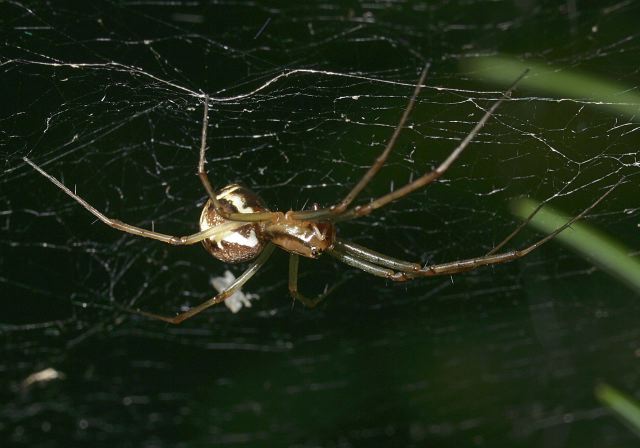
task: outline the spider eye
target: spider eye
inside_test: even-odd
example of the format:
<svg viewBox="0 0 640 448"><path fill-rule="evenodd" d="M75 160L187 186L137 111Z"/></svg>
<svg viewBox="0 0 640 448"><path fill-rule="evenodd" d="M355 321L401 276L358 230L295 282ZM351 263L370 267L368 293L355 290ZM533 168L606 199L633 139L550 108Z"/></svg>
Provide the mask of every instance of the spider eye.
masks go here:
<svg viewBox="0 0 640 448"><path fill-rule="evenodd" d="M315 257L319 255L319 250L315 247L311 247L311 252L312 256L314 256Z"/></svg>

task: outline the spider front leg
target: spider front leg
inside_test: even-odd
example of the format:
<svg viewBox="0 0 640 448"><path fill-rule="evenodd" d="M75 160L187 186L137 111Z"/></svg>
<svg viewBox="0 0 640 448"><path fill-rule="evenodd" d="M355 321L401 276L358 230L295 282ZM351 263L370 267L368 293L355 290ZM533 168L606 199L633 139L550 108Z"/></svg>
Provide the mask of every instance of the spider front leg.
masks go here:
<svg viewBox="0 0 640 448"><path fill-rule="evenodd" d="M350 205L383 167L387 159L394 148L398 138L406 123L414 107L418 96L423 86L431 64L427 63L422 71L407 105L392 135L387 142L384 149L360 180L341 201L330 207L316 210L298 211L291 215L297 219L317 219L338 216L345 212Z"/></svg>
<svg viewBox="0 0 640 448"><path fill-rule="evenodd" d="M354 207L344 212L339 218L339 220L346 220L368 215L375 210L399 199L417 190L425 187L442 177L451 166L460 156L481 130L502 103L509 98L519 82L525 77L529 70L527 69L520 75L502 95L498 100L493 103L474 127L467 135L439 166L415 180L396 190L382 196L365 205Z"/></svg>
<svg viewBox="0 0 640 448"><path fill-rule="evenodd" d="M379 170L376 166L377 162L373 165L363 178L341 203L331 208L314 211L295 212L292 216L299 219L317 219L322 218L334 221L343 221L365 216L380 208L432 183L442 177L450 167L460 156L478 134L501 104L510 97L519 82L525 77L529 70L525 70L487 111L468 134L439 166L415 180L396 190L382 196L367 204L346 209L343 204L350 204L360 191L361 183L366 181L362 189ZM386 160L386 149L378 160ZM415 98L412 97L411 107ZM414 96L418 93L416 89Z"/></svg>
<svg viewBox="0 0 640 448"><path fill-rule="evenodd" d="M336 246L328 251L329 255L335 258L339 261L355 268L359 269L372 275L388 279L394 281L406 281L414 278L405 272L399 271L373 263L356 254L346 252L341 250ZM414 273L420 271L413 270Z"/></svg>
<svg viewBox="0 0 640 448"><path fill-rule="evenodd" d="M132 310L128 309L127 311L142 315L151 318L163 321L172 324L179 324L205 310L210 307L222 302L239 290L266 262L272 253L275 247L273 244L268 244L263 251L247 270L242 274L226 289L210 299L197 306L193 307L188 310L173 317L165 316L149 312L138 310Z"/></svg>
<svg viewBox="0 0 640 448"><path fill-rule="evenodd" d="M341 261L352 266L374 275L396 281L404 281L420 277L447 275L451 275L470 271L483 266L506 263L522 258L554 238L560 233L582 218L601 202L607 196L625 179L623 178L604 193L593 203L579 214L551 233L532 244L522 249L495 254L493 250L486 255L473 258L426 266L417 270L414 263L406 262L389 257L366 248L343 242L337 242L334 248L329 253ZM501 246L507 241L512 238L512 234L497 246ZM524 222L528 222L533 218L533 214Z"/></svg>

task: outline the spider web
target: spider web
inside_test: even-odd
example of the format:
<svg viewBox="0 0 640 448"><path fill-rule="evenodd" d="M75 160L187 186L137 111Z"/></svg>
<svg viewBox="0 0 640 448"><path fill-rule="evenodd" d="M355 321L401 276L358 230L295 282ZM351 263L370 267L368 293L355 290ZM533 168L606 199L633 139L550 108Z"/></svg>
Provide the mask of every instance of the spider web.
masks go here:
<svg viewBox="0 0 640 448"><path fill-rule="evenodd" d="M319 310L307 311L287 298L287 258L279 253L245 288L261 299L235 316L220 306L176 329L128 314L121 307L136 307L169 314L213 295L210 279L230 269L238 276L244 266L224 266L198 247L177 248L123 234L105 226L21 161L26 155L107 215L137 225L176 235L192 234L206 196L195 174L202 118L202 93L211 95L207 166L216 186L239 181L259 193L274 210L328 206L342 198L378 155L396 125L423 65L431 62L427 84L388 163L359 199L361 204L401 186L437 165L464 137L505 87L484 83L464 63L500 53L571 72L589 73L620 85L622 94L638 90L638 6L631 2L610 2L587 10L570 1L559 7L553 2L343 2L257 3L251 2L19 2L0 2L2 22L0 143L4 162L0 194L3 373L8 385L1 394L0 433L8 443L20 446L114 443L136 446L235 445L348 446L383 441L411 447L428 443L446 446L564 444L598 440L600 445L633 446L634 436L614 421L592 397L593 383L602 379L637 394L638 368L627 366L638 353L635 294L562 247L552 244L516 263L444 279L391 284L326 260L302 263L301 287L311 295L338 281L343 284ZM363 219L339 225L339 236L397 257L427 263L468 258L486 253L518 224L508 205L516 198L531 197L576 215L625 175L628 181L590 215L589 222L637 248L638 104L613 98L606 105L626 105L631 113L616 112L589 98L562 97L524 87L505 103L442 180ZM540 236L528 228L511 245L518 248Z"/></svg>

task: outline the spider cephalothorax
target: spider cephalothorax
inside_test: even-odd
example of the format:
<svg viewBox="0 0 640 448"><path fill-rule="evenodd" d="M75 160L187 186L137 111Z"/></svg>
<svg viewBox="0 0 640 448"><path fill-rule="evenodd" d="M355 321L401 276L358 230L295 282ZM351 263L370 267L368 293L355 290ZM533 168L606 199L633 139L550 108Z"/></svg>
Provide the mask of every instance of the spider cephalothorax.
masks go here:
<svg viewBox="0 0 640 448"><path fill-rule="evenodd" d="M271 242L289 252L309 258L317 258L325 252L333 247L336 235L335 226L333 223L326 221L302 220L293 218L291 212L283 214L281 218L267 224L265 231L266 235L270 238Z"/></svg>

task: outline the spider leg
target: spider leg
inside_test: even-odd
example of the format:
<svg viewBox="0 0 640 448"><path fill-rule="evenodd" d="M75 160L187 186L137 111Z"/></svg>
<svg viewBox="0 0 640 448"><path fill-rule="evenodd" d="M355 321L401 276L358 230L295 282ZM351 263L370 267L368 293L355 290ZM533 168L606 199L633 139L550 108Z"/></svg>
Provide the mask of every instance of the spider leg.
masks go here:
<svg viewBox="0 0 640 448"><path fill-rule="evenodd" d="M346 220L367 215L377 209L405 196L418 189L425 187L442 176L458 158L485 125L494 112L506 99L510 98L512 93L516 86L528 72L528 69L522 73L492 106L488 109L480 120L469 133L439 166L430 172L394 191L378 198L368 204L352 208L343 213L337 220Z"/></svg>
<svg viewBox="0 0 640 448"><path fill-rule="evenodd" d="M256 222L273 220L279 214L276 212L236 213L229 213L223 208L208 177L205 167L206 157L205 159L207 137L209 104L209 95L204 95L204 105L202 125L198 169L198 175L204 188L206 191L215 209L218 214L228 220L243 222Z"/></svg>
<svg viewBox="0 0 640 448"><path fill-rule="evenodd" d="M165 316L149 312L137 310L126 310L128 311L172 324L179 324L212 306L222 302L239 290L266 262L272 253L275 247L273 244L268 244L262 252L246 271L237 278L229 287L212 298L188 310L173 317Z"/></svg>
<svg viewBox="0 0 640 448"><path fill-rule="evenodd" d="M427 266L420 273L425 276L438 275L447 275L470 271L478 267L509 262L524 257L547 242L551 240L574 223L581 219L595 207L618 186L625 178L621 178L616 184L611 187L593 203L579 214L571 219L551 233L530 245L522 249L497 254L492 250L486 255L479 257L440 264ZM525 221L525 223L530 221L533 217L531 214ZM506 238L509 239L516 233L520 227L514 232Z"/></svg>
<svg viewBox="0 0 640 448"><path fill-rule="evenodd" d="M288 286L290 295L295 299L301 301L307 308L314 308L336 289L342 282L337 283L323 293L314 298L310 298L302 294L298 290L298 277L299 255L291 253L289 260L289 281Z"/></svg>
<svg viewBox="0 0 640 448"><path fill-rule="evenodd" d="M423 69L408 103L393 133L382 152L360 180L345 197L342 201L328 208L314 210L295 212L291 215L296 219L316 219L334 215L341 215L382 168L393 149L401 132L405 126L406 122L414 107L418 95L422 88L430 66L429 62Z"/></svg>
<svg viewBox="0 0 640 448"><path fill-rule="evenodd" d="M366 260L356 255L344 252L338 248L335 247L327 251L327 253L341 262L358 269L373 275L395 281L405 281L414 278L405 272L399 272L376 264Z"/></svg>
<svg viewBox="0 0 640 448"><path fill-rule="evenodd" d="M235 230L243 225L242 223L230 222L210 229L185 236L173 236L130 225L116 219L110 218L105 215L76 194L54 177L26 157L23 157L23 160L41 174L81 205L106 225L121 231L143 237L158 240L168 244L177 245L188 245L196 243L219 233L223 233Z"/></svg>
<svg viewBox="0 0 640 448"><path fill-rule="evenodd" d="M205 163L205 158L207 137L209 104L209 96L205 94L201 136L201 143L199 156L198 173L201 182L212 202L218 214L222 208L208 177L207 173L204 167Z"/></svg>
<svg viewBox="0 0 640 448"><path fill-rule="evenodd" d="M345 197L342 201L328 208L323 209L297 212L292 214L295 219L317 219L323 217L342 214L382 168L391 152L394 148L398 138L405 125L407 120L413 109L418 95L422 88L431 64L427 64L421 73L411 97L392 135L388 141L384 149L360 180Z"/></svg>
<svg viewBox="0 0 640 448"><path fill-rule="evenodd" d="M421 271L422 266L418 263L410 262L391 257L380 253L368 248L349 242L342 240L337 240L334 244L335 249L344 254L348 254L361 260L369 262L377 266L388 268L392 270L409 273Z"/></svg>
<svg viewBox="0 0 640 448"><path fill-rule="evenodd" d="M510 262L523 257L554 238L560 233L582 218L601 202L607 196L625 179L623 178L604 193L593 203L579 214L571 219L551 233L532 244L522 249L496 254L491 251L486 255L478 257L439 264L430 265L416 270L415 263L406 262L384 255L363 247L339 241L329 253L340 261L374 275L396 281L404 281L420 277L429 276L450 275L470 271L479 267ZM531 220L533 216L529 216L525 223Z"/></svg>
<svg viewBox="0 0 640 448"><path fill-rule="evenodd" d="M534 217L541 209L544 206L545 202L540 202L530 214L527 218L523 221L506 237L499 243L490 250L486 255L492 255L496 253L503 247L523 229Z"/></svg>

